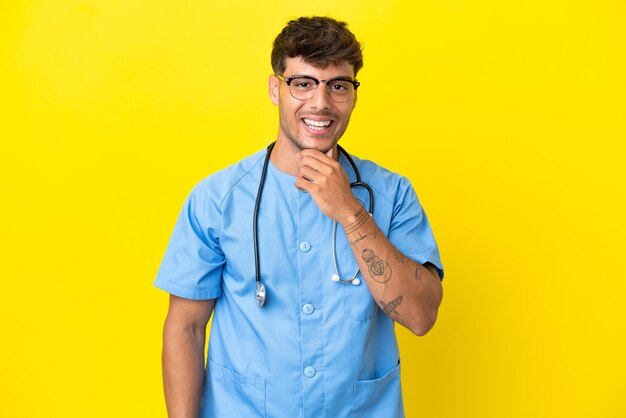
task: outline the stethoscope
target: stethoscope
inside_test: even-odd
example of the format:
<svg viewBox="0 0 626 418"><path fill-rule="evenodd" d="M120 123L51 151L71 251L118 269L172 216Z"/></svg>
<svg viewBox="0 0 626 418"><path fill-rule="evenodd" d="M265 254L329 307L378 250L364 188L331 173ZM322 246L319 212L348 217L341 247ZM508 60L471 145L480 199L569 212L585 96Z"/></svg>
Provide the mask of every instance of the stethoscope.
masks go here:
<svg viewBox="0 0 626 418"><path fill-rule="evenodd" d="M263 166L253 214L253 235L254 255L256 283L255 299L258 307L263 306L266 301L267 291L265 285L261 282L260 275L260 270L257 223L258 219L258 211L265 182L266 175L271 153L276 142L272 142L267 148L267 152ZM351 188L357 187L361 187L367 190L369 197L369 214L373 217L374 209L374 201L373 192L371 186L361 180L360 172L352 158L341 146L337 145L339 151L346 157L352 168L356 177L356 182L349 183ZM345 284L359 285L361 280L357 278L360 269L356 270L351 279L342 279L339 274L336 253L336 244L337 222L333 220L332 244L333 264L335 273L331 277L332 281Z"/></svg>

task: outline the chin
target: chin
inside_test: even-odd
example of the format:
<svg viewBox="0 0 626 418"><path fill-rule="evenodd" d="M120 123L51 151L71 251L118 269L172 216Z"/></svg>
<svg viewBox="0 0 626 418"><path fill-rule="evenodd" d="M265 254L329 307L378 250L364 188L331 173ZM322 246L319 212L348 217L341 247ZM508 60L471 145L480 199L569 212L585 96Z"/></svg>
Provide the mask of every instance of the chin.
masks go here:
<svg viewBox="0 0 626 418"><path fill-rule="evenodd" d="M323 137L311 137L307 135L302 135L298 136L291 134L286 133L285 136L289 141L292 145L300 151L307 149L314 149L324 153L328 152L331 149L336 145L339 139L335 139L331 136Z"/></svg>
<svg viewBox="0 0 626 418"><path fill-rule="evenodd" d="M320 138L308 141L303 141L301 144L305 145L302 149L308 148L309 149L315 149L323 153L325 153L330 150L337 144L338 140L330 140L332 139L324 140L320 140Z"/></svg>

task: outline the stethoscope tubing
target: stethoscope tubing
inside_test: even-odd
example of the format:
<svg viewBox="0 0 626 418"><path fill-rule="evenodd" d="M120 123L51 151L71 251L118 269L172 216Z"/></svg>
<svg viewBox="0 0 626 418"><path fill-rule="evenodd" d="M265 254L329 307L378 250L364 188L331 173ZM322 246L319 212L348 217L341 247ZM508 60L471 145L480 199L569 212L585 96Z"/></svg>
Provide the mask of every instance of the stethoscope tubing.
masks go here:
<svg viewBox="0 0 626 418"><path fill-rule="evenodd" d="M266 290L264 285L261 281L260 272L260 263L258 239L258 213L264 186L271 153L275 145L274 141L267 147L267 151L263 165L253 213L253 244L255 268L256 289L255 298L259 307L265 305L266 295ZM358 168L352 158L343 147L337 145L338 151L346 157L355 174L356 181L350 183L351 188L358 187L362 187L367 190L369 197L369 213L373 217L374 209L374 204L373 191L370 185L362 181ZM332 279L341 283L357 285L361 283L357 277L359 270L357 269L351 280L341 279L339 275L336 257L336 236L337 222L335 221L333 227L333 243L332 247L333 255L333 262L335 273Z"/></svg>
<svg viewBox="0 0 626 418"><path fill-rule="evenodd" d="M361 187L365 188L368 192L369 200L369 213L373 216L374 210L374 206L373 191L370 185L362 181L361 177L360 172L357 167L355 162L346 150L338 144L337 145L338 149L347 159L353 169L356 178L355 182L350 183L351 188L357 187Z"/></svg>
<svg viewBox="0 0 626 418"><path fill-rule="evenodd" d="M263 294L265 294L265 289L264 289L260 279L260 264L258 244L258 211L260 204L262 194L265 183L265 179L267 172L268 165L270 160L270 155L276 143L272 142L267 148L267 152L262 169L261 178L259 184L259 188L257 192L253 214L253 242L255 266L256 288L257 305L262 306L265 301L264 295L261 301L259 298L259 293L262 289Z"/></svg>

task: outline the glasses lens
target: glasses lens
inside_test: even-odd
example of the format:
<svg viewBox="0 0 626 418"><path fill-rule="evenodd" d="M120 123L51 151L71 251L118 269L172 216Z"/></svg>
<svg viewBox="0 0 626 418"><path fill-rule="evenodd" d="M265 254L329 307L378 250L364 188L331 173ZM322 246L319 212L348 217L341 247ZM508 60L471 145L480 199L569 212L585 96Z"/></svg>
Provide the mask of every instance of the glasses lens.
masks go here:
<svg viewBox="0 0 626 418"><path fill-rule="evenodd" d="M317 88L316 81L310 78L302 77L292 79L289 85L290 91L293 96L298 99L305 100L311 98L314 94Z"/></svg>
<svg viewBox="0 0 626 418"><path fill-rule="evenodd" d="M352 97L354 93L354 86L351 81L341 80L332 80L328 82L328 90L330 95L335 101L342 102L349 101Z"/></svg>

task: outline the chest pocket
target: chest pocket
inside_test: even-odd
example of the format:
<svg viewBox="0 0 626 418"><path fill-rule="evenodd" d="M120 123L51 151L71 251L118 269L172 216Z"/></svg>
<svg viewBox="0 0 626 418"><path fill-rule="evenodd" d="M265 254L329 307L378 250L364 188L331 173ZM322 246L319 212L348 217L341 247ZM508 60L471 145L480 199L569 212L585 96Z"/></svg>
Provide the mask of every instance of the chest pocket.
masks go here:
<svg viewBox="0 0 626 418"><path fill-rule="evenodd" d="M361 283L357 286L346 284L342 284L343 290L343 296L344 313L349 317L353 319L362 321L371 319L374 315L377 308L376 304L363 280L361 273L356 277L360 277Z"/></svg>
<svg viewBox="0 0 626 418"><path fill-rule="evenodd" d="M344 314L353 320L362 321L373 318L378 308L364 280L362 272L358 272L357 278L360 282L359 286L347 283L333 283L341 288L343 308ZM356 261L344 235L338 233L337 239L338 243L337 254L337 262L339 273L342 279L347 280L352 279L357 268Z"/></svg>
<svg viewBox="0 0 626 418"><path fill-rule="evenodd" d="M369 320L373 318L379 308L368 289L363 276L370 273L366 271L358 273L357 277L360 281L360 285L356 285L342 283L337 285L342 286L343 302L343 310L346 316L354 320L361 321ZM337 268L342 279L347 280L351 280L358 267L350 245L341 226L339 226L336 237L337 255ZM369 195L365 189L361 187L356 187L352 189L354 195L364 208L369 209ZM380 210L381 209L377 209L377 214Z"/></svg>

